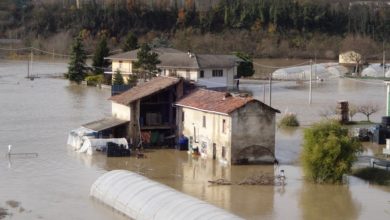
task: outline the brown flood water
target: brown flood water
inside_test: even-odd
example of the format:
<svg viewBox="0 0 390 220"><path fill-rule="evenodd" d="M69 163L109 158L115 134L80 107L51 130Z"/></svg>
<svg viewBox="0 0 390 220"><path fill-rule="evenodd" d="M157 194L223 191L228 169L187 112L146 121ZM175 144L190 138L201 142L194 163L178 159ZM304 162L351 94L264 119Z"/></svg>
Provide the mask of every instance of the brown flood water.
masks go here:
<svg viewBox="0 0 390 220"><path fill-rule="evenodd" d="M214 161L201 158L194 158L186 153L173 150L151 150L147 152L148 159L122 158L108 158L98 154L92 157L76 153L65 145L68 132L81 124L110 115L109 90L70 85L66 80L44 77L31 81L24 78L27 66L25 62L0 60L0 207L6 208L11 215L4 219L127 219L108 207L89 198L89 188L96 178L108 170L123 169L134 171L181 191L221 207L247 219L390 219L390 187L381 187L372 185L353 177L349 177L349 185L315 185L304 181L301 169L297 161L299 156L302 133L302 129L292 130L277 129L276 155L281 162L280 168L270 166L237 166L225 167ZM319 119L319 111L326 106L333 105L338 99L344 99L359 103L367 101L377 102L383 108L371 118L375 121L379 121L384 112L385 89L383 85L357 82L345 79L336 79L313 86L313 105L308 105L308 85L298 85L293 82L278 82L273 85L272 106L278 108L283 112L287 109L297 113L301 122L306 125ZM285 169L287 178L287 186L212 186L206 181L222 178L237 182L252 174L278 172L279 169ZM62 72L66 72L66 64L38 63L33 69L42 74ZM39 157L16 156L9 159L5 155L9 144L13 145L13 152L37 152ZM241 84L242 88L250 90L262 100L262 86L257 84ZM371 144L368 152L379 151L380 147ZM10 201L19 202L17 207L10 206Z"/></svg>

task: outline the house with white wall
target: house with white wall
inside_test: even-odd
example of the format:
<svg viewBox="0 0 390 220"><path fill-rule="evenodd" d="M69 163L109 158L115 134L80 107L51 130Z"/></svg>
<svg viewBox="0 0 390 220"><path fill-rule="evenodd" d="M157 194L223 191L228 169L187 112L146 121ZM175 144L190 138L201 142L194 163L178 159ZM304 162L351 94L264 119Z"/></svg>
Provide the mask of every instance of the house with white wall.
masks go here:
<svg viewBox="0 0 390 220"><path fill-rule="evenodd" d="M339 64L347 68L353 73L360 73L362 69L363 61L364 63L363 57L361 54L354 51L345 51L347 52L340 53L339 56Z"/></svg>
<svg viewBox="0 0 390 220"><path fill-rule="evenodd" d="M199 89L190 93L181 99L176 104L176 118L178 132L189 138L190 142L190 149L197 149L203 156L231 164L272 163L275 158L275 116L279 111L251 97L245 97L235 96L229 93L220 92L203 89Z"/></svg>
<svg viewBox="0 0 390 220"><path fill-rule="evenodd" d="M184 52L171 48L152 48L152 51L158 54L161 62L157 66L162 76L181 77L187 80L195 82L197 85L209 88L228 87L234 87L234 79L237 75L237 67L239 60L236 56L232 55L195 54L190 52ZM111 71L105 73L114 76L115 72L119 70L124 77L125 83L129 79L130 75L135 74L136 71L133 66L133 62L137 60L138 49L131 51L114 55L104 58L112 61L112 67Z"/></svg>

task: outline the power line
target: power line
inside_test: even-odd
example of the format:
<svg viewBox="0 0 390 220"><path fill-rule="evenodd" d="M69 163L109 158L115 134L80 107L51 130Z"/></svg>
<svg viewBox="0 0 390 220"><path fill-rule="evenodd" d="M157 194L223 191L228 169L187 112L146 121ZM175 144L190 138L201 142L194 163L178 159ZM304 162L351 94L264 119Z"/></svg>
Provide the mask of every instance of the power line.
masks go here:
<svg viewBox="0 0 390 220"><path fill-rule="evenodd" d="M305 64L309 64L310 62L311 61L307 61L305 62L293 65L287 66L274 66L262 64L255 62L253 62L253 64L258 66L267 68L276 69L287 68L294 67L303 66Z"/></svg>
<svg viewBox="0 0 390 220"><path fill-rule="evenodd" d="M70 57L72 55L66 54L64 54L56 53L48 51L33 47L26 47L22 48L0 48L0 50L9 51L13 51L32 50L38 51L42 53L45 53L50 55L66 57ZM111 51L111 53L114 53L122 51L121 49L119 49ZM90 54L86 56L88 57L92 57L95 55L91 54Z"/></svg>
<svg viewBox="0 0 390 220"><path fill-rule="evenodd" d="M33 47L26 47L24 48L0 48L0 50L9 51L17 51L28 50L26 51L30 50L30 51L32 50L47 54L57 56L68 57L72 56L68 54L64 54L56 53L48 51ZM91 54L87 55L87 57L92 57L93 55L94 54Z"/></svg>
<svg viewBox="0 0 390 220"><path fill-rule="evenodd" d="M16 49L12 48L0 48L0 50L11 51L27 50L29 50L31 49L31 47L27 47L25 48L14 48Z"/></svg>

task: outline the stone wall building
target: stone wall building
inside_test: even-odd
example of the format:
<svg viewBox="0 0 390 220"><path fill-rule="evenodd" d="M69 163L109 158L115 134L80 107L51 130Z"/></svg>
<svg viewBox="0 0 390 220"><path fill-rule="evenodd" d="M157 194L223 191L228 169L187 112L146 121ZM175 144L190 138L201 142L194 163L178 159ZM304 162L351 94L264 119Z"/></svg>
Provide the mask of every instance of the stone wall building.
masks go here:
<svg viewBox="0 0 390 220"><path fill-rule="evenodd" d="M272 163L275 159L274 155L275 151L275 114L280 113L279 110L273 108L251 97L246 97L234 96L229 93L220 92L203 89L198 89L179 100L176 104L177 108L176 112L178 132L189 138L191 149L197 149L204 156L218 160L225 163L232 164L265 163Z"/></svg>

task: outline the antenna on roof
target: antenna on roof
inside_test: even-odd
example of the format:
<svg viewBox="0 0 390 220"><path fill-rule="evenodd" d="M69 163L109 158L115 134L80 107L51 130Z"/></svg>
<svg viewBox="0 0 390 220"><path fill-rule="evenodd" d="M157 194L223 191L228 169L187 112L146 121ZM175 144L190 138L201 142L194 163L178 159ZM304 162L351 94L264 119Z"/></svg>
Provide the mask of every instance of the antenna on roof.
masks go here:
<svg viewBox="0 0 390 220"><path fill-rule="evenodd" d="M192 51L188 50L187 53L189 57L189 58L193 58L195 56L190 52Z"/></svg>

